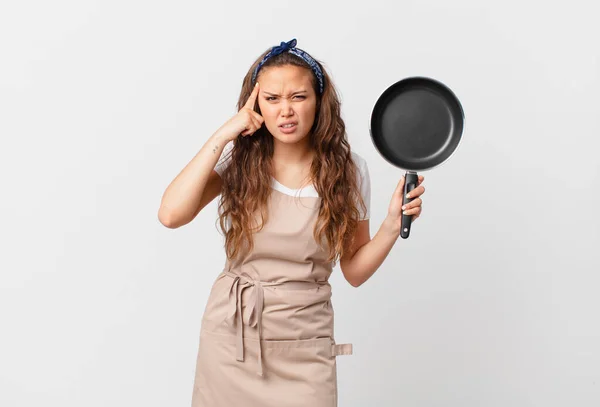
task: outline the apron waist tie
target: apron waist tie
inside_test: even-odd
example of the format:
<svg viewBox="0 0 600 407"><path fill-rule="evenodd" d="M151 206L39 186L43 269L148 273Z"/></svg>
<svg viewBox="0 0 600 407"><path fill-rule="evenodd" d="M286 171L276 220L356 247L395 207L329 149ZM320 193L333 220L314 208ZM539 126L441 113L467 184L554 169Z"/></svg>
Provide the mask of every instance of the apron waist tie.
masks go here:
<svg viewBox="0 0 600 407"><path fill-rule="evenodd" d="M293 285L303 286L310 285L317 286L328 284L327 282L322 283L318 282L297 282L293 281L287 282L264 282L259 280L255 280L246 273L236 274L229 270L224 270L223 273L232 278L233 281L229 291L229 309L226 316L225 321L228 325L236 327L236 359L239 361L244 361L244 343L242 309L242 293L246 288L253 287L249 306L250 310L249 325L257 328L258 334L258 363L257 374L263 377L262 346L262 317L264 302L264 286L286 285L295 286ZM334 345L332 348L332 353L337 354L351 354L352 350L346 346L340 345Z"/></svg>
<svg viewBox="0 0 600 407"><path fill-rule="evenodd" d="M243 290L249 287L254 287L252 294L250 305L250 314L249 325L258 329L258 367L257 374L263 377L262 350L262 346L261 342L262 334L262 314L264 302L264 290L261 282L250 278L250 276L238 275L229 271L223 272L234 279L229 292L229 310L226 317L227 324L231 326L236 326L236 359L239 361L244 361L244 345L243 330L242 307L242 296Z"/></svg>

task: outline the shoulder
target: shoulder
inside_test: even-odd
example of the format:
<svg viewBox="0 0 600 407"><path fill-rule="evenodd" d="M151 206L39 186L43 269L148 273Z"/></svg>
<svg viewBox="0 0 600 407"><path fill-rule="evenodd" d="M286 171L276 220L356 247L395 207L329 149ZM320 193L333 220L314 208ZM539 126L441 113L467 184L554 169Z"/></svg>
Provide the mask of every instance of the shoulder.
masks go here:
<svg viewBox="0 0 600 407"><path fill-rule="evenodd" d="M365 159L363 157L353 150L351 152L352 157L358 165L359 162L365 162Z"/></svg>
<svg viewBox="0 0 600 407"><path fill-rule="evenodd" d="M351 151L352 158L356 165L359 172L360 179L361 178L368 178L369 175L367 162L362 156L357 153L353 151Z"/></svg>
<svg viewBox="0 0 600 407"><path fill-rule="evenodd" d="M356 177L358 181L359 188L360 188L363 195L365 196L370 194L370 176L368 167L367 162L362 156L352 151L352 158L355 163L357 168L357 172Z"/></svg>
<svg viewBox="0 0 600 407"><path fill-rule="evenodd" d="M362 207L359 209L361 214L360 220L364 220L369 219L370 215L371 186L370 178L368 169L367 162L362 156L352 151L352 158L356 165L357 169L357 180L361 196L366 207L366 211L362 211Z"/></svg>

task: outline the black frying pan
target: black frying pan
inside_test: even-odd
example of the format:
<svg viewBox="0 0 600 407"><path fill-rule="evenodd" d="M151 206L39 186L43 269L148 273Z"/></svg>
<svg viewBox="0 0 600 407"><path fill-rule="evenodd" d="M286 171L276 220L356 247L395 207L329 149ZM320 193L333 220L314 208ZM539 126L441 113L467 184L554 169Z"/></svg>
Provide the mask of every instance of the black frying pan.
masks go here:
<svg viewBox="0 0 600 407"><path fill-rule="evenodd" d="M450 89L439 81L424 77L411 77L399 81L392 85L381 94L373 109L370 124L370 132L373 143L382 157L392 165L406 170L403 200L403 205L415 198L407 199L406 194L416 187L418 182L417 172L431 169L441 164L451 156L458 146L462 136L464 125L464 112L458 99ZM410 235L411 215L402 215L401 237L405 239Z"/></svg>

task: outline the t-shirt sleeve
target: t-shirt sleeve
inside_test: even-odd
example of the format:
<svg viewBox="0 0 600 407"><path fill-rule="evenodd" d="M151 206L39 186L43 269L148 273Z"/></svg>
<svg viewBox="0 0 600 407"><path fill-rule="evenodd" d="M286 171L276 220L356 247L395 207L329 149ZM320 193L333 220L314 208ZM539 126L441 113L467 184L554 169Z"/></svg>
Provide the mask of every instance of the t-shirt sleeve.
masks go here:
<svg viewBox="0 0 600 407"><path fill-rule="evenodd" d="M370 176L368 166L366 160L359 156L355 154L355 161L357 165L358 169L358 183L360 192L363 200L366 206L366 212L362 210L362 207L358 204L357 207L360 213L360 219L365 220L370 218L370 209L371 191Z"/></svg>
<svg viewBox="0 0 600 407"><path fill-rule="evenodd" d="M214 169L218 174L222 177L223 172L225 169L229 164L231 160L231 158L230 153L233 146L233 141L230 141L224 148L221 155Z"/></svg>

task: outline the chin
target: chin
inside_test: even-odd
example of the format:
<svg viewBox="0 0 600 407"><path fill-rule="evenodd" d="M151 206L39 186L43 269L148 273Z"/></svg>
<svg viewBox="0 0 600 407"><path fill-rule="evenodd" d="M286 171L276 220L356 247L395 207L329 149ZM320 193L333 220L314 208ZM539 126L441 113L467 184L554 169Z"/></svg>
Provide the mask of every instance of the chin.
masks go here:
<svg viewBox="0 0 600 407"><path fill-rule="evenodd" d="M281 133L277 130L275 133L270 131L269 132L272 136L280 142L288 144L293 144L298 142L306 138L308 134L298 134L302 132L297 131L291 134L285 134Z"/></svg>
<svg viewBox="0 0 600 407"><path fill-rule="evenodd" d="M273 137L279 141L279 142L287 144L294 144L299 142L306 138L306 135L300 137L293 135L293 137L282 137L281 135L278 135Z"/></svg>

